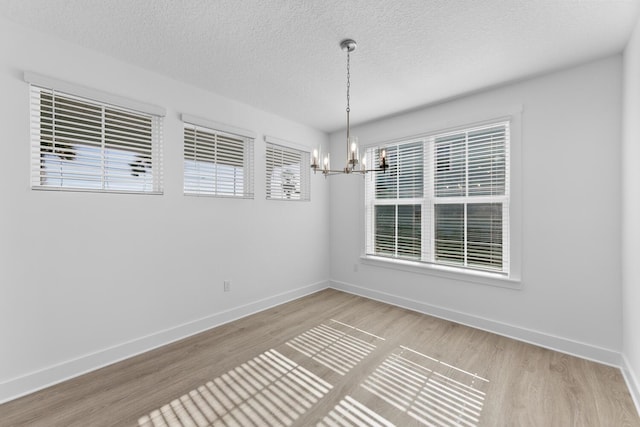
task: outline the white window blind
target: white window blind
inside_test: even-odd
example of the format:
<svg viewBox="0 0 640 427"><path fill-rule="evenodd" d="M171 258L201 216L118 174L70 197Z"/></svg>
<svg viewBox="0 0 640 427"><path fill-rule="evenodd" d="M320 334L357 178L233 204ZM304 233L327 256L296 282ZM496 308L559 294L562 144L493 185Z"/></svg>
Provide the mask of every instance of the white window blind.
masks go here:
<svg viewBox="0 0 640 427"><path fill-rule="evenodd" d="M31 185L35 189L54 189L154 193L162 193L162 178L161 161L162 117L156 115L138 111L40 87L32 84L30 92L30 110L32 165Z"/></svg>
<svg viewBox="0 0 640 427"><path fill-rule="evenodd" d="M509 274L509 176L509 122L503 122L479 127L369 148L367 157L377 159L380 148L385 148L391 168L385 173L380 172L367 176L365 197L366 209L366 254Z"/></svg>
<svg viewBox="0 0 640 427"><path fill-rule="evenodd" d="M191 124L185 122L184 127L184 194L223 196L246 198L253 198L254 194L253 174L254 164L254 139L244 136L224 132Z"/></svg>
<svg viewBox="0 0 640 427"><path fill-rule="evenodd" d="M507 171L507 163L508 127L506 123L498 125L463 131L435 137L435 196L433 200L434 232L433 256L436 262L486 270L508 272L508 209L509 205Z"/></svg>
<svg viewBox="0 0 640 427"><path fill-rule="evenodd" d="M294 200L299 200L306 201L310 200L310 156L309 152L286 146L277 144L268 139L266 141L266 199Z"/></svg>

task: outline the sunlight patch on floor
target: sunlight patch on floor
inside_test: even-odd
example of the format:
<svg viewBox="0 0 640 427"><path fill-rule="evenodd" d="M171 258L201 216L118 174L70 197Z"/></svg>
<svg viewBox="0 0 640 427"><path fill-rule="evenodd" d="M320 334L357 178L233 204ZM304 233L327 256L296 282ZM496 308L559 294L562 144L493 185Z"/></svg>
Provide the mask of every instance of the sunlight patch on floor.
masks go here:
<svg viewBox="0 0 640 427"><path fill-rule="evenodd" d="M357 427L393 427L393 424L372 410L351 397L347 395L336 406L316 427L336 427L340 426Z"/></svg>
<svg viewBox="0 0 640 427"><path fill-rule="evenodd" d="M323 397L332 388L330 384L287 358L275 350L271 349L197 388L139 419L139 427L157 427L252 426L256 427L269 426L289 426Z"/></svg>
<svg viewBox="0 0 640 427"><path fill-rule="evenodd" d="M362 384L363 388L425 425L440 426L463 426L474 427L478 425L485 398L484 389L489 381L477 375L463 370L418 352L402 345L389 355Z"/></svg>
<svg viewBox="0 0 640 427"><path fill-rule="evenodd" d="M286 343L290 347L309 357L341 375L345 375L376 348L377 342L385 340L383 338L341 322L332 319L330 322L323 323L304 332Z"/></svg>

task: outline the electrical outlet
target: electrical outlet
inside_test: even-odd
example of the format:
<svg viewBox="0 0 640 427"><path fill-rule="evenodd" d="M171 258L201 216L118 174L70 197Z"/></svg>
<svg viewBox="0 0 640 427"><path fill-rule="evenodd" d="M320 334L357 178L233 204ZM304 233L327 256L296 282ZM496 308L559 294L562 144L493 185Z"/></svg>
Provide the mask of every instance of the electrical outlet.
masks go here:
<svg viewBox="0 0 640 427"><path fill-rule="evenodd" d="M226 280L225 282L224 280L224 292L230 292L231 288L231 282L230 280Z"/></svg>
<svg viewBox="0 0 640 427"><path fill-rule="evenodd" d="M358 272L359 268L358 264L356 263L357 264L353 264L353 270L354 272Z"/></svg>

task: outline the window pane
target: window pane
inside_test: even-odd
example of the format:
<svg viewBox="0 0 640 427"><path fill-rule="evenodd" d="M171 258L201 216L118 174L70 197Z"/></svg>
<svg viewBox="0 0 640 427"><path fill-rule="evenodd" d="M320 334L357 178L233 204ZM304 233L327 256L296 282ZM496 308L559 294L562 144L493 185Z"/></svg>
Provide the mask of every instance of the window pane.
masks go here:
<svg viewBox="0 0 640 427"><path fill-rule="evenodd" d="M465 196L466 192L466 137L465 133L458 134L441 137L435 139L435 193L437 197Z"/></svg>
<svg viewBox="0 0 640 427"><path fill-rule="evenodd" d="M375 190L375 195L376 199L401 199L422 197L424 192L424 145L422 141L390 146L385 148L386 151L387 161L390 165L386 172L380 172L376 173L375 178L376 185ZM379 160L381 149L375 151L375 158Z"/></svg>
<svg viewBox="0 0 640 427"><path fill-rule="evenodd" d="M395 230L396 232L395 216L396 206L391 205L375 206L375 253L385 255L395 255Z"/></svg>
<svg viewBox="0 0 640 427"><path fill-rule="evenodd" d="M50 187L75 188L100 190L102 187L102 180L95 175L95 170L100 168L102 163L102 157L100 148L89 147L78 144L74 144L70 145L70 150L63 154L55 149L55 143L54 148L51 152L41 151L40 164L40 185Z"/></svg>
<svg viewBox="0 0 640 427"><path fill-rule="evenodd" d="M423 145L422 141L412 143L399 145L398 158L398 178L399 198L417 198L423 196L423 184L424 180L423 163L424 163L423 156Z"/></svg>
<svg viewBox="0 0 640 427"><path fill-rule="evenodd" d="M105 108L105 146L104 150L105 162L105 189L114 190L145 191L151 191L153 184L151 155L152 145L152 121L150 117L142 117L128 112L107 108Z"/></svg>
<svg viewBox="0 0 640 427"><path fill-rule="evenodd" d="M464 264L464 204L440 204L434 206L435 210L435 257L436 261Z"/></svg>
<svg viewBox="0 0 640 427"><path fill-rule="evenodd" d="M387 161L390 166L386 172L377 172L375 176L375 198L380 199L411 198L423 197L424 187L424 147L422 141L419 141L391 146L385 148ZM379 159L381 149L375 151L375 158Z"/></svg>
<svg viewBox="0 0 640 427"><path fill-rule="evenodd" d="M377 205L375 209L375 254L395 256L403 258L417 259L421 258L421 205Z"/></svg>
<svg viewBox="0 0 640 427"><path fill-rule="evenodd" d="M375 199L390 199L397 198L398 192L398 146L391 146L386 148L385 147L387 163L389 164L389 168L383 173L381 172L375 173ZM379 160L381 150L376 150L376 154L375 158Z"/></svg>
<svg viewBox="0 0 640 427"><path fill-rule="evenodd" d="M506 129L503 125L495 128L483 129L469 133L468 144L468 166L469 196L488 195L501 195L505 194L505 181L506 155L505 151L506 137Z"/></svg>
<svg viewBox="0 0 640 427"><path fill-rule="evenodd" d="M499 270L502 268L502 203L482 203L480 204L467 204L467 236L468 243L467 247L468 255L467 261L470 266L477 266L495 268Z"/></svg>
<svg viewBox="0 0 640 427"><path fill-rule="evenodd" d="M398 235L397 252L397 257L410 258L415 258L420 259L421 255L421 205L398 205L397 231Z"/></svg>

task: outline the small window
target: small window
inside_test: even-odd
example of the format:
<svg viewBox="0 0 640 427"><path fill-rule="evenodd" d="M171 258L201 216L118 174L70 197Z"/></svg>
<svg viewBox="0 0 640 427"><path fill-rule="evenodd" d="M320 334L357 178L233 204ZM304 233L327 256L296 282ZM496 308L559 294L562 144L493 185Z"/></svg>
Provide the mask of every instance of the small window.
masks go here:
<svg viewBox="0 0 640 427"><path fill-rule="evenodd" d="M306 201L310 200L310 172L309 170L310 156L309 152L274 143L267 139L266 144L266 199L293 200L301 200Z"/></svg>
<svg viewBox="0 0 640 427"><path fill-rule="evenodd" d="M162 193L161 154L161 135L162 117L57 91L31 85L31 128L32 170L31 183L33 189L56 189L150 193Z"/></svg>
<svg viewBox="0 0 640 427"><path fill-rule="evenodd" d="M201 126L185 123L184 128L184 193L194 195L207 195L227 197L253 198L254 194L253 177L254 139Z"/></svg>

